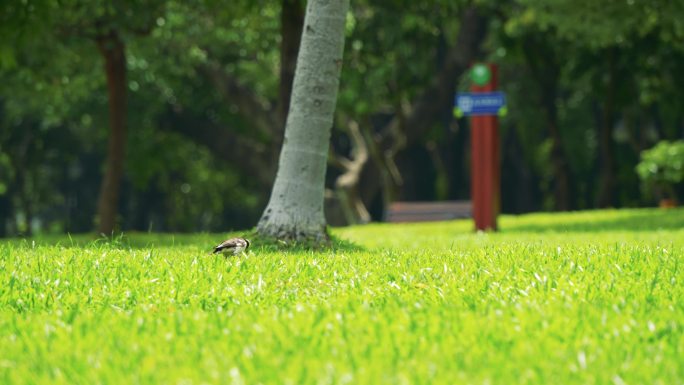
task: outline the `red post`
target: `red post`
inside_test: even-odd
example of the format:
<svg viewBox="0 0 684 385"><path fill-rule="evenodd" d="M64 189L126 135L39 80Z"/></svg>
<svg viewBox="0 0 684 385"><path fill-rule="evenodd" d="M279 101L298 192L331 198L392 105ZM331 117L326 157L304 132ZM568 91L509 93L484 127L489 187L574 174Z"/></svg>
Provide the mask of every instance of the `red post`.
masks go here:
<svg viewBox="0 0 684 385"><path fill-rule="evenodd" d="M473 208L473 215L476 230L497 230L497 217L500 211L500 165L498 125L498 116L471 116L471 197ZM488 64L491 74L490 81L484 85L471 85L471 92L491 92L496 90L497 84L497 67L493 64Z"/></svg>

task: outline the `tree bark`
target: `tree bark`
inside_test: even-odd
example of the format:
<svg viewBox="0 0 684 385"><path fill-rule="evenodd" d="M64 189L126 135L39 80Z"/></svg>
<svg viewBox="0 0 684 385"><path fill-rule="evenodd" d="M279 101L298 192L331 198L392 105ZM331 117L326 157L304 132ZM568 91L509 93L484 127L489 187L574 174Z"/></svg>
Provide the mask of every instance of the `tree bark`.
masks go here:
<svg viewBox="0 0 684 385"><path fill-rule="evenodd" d="M270 200L257 226L259 234L280 239L302 241L312 240L318 242L327 241L326 223L323 211L325 176L330 138L342 64L346 15L349 4L348 0L334 1L310 0L307 6L292 95L278 169Z"/></svg>
<svg viewBox="0 0 684 385"><path fill-rule="evenodd" d="M99 49L104 59L104 64L107 80L110 130L107 153L105 171L101 186L98 204L98 222L97 231L102 234L111 235L115 229L117 216L121 182L125 156L126 134L126 69L125 46L119 35L115 31L111 31L107 34L99 36L96 40Z"/></svg>

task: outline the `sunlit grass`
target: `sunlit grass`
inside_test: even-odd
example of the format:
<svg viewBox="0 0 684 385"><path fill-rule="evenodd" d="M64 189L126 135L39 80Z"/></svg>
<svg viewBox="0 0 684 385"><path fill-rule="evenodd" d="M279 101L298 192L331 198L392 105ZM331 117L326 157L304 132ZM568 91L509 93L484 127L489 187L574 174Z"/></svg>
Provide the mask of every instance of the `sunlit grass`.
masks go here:
<svg viewBox="0 0 684 385"><path fill-rule="evenodd" d="M325 252L264 250L256 246L248 256L226 260L208 254L212 245L225 235L128 235L109 243L86 236L0 242L0 384L71 384L332 383L474 383L675 384L684 382L684 288L681 261L684 256L684 210L631 210L504 217L498 234L474 234L471 221L398 225L380 224L333 230L336 237L353 242L358 248L340 247Z"/></svg>

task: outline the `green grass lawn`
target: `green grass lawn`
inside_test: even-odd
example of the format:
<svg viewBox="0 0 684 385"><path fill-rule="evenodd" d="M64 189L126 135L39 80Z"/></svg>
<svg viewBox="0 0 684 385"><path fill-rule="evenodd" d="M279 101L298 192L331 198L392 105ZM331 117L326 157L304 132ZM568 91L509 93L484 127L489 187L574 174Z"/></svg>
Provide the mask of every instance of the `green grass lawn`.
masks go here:
<svg viewBox="0 0 684 385"><path fill-rule="evenodd" d="M380 224L332 230L338 239L347 240L331 251L277 251L256 246L247 257L225 259L207 254L222 235L129 235L114 242L90 241L87 237L0 241L0 383L5 384L345 384L684 384L684 265L684 210L629 210L502 217L500 234L475 234L470 221L398 225Z"/></svg>

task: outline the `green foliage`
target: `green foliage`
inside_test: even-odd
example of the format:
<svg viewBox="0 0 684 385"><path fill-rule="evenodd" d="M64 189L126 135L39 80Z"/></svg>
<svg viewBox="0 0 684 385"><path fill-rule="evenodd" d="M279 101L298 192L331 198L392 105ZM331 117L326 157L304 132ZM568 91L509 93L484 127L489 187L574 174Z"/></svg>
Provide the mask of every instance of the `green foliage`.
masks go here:
<svg viewBox="0 0 684 385"><path fill-rule="evenodd" d="M497 7L506 14L501 23L493 23L490 56L501 64L502 88L509 93L510 115L502 124L511 126L521 141L524 156L540 178L540 186L546 202L553 203L553 187L556 180L550 151L534 163L530 161L546 138L553 117L547 112L551 104L557 111L556 125L570 174L570 189L577 208L592 207L596 202L597 171L606 158L612 158L612 171L617 184L614 188L620 205L632 205L641 203L637 176L633 171L638 161L638 151L663 138L677 139L681 134L681 115L677 106L684 96L680 87L682 67L684 5L680 2L521 0ZM609 131L608 145L600 143L602 130Z"/></svg>
<svg viewBox="0 0 684 385"><path fill-rule="evenodd" d="M503 217L501 234L474 234L471 221L398 225L372 225L333 230L337 237L356 243L360 248L322 251L279 251L256 244L248 256L227 259L209 254L212 246L225 235L132 235L111 241L64 237L34 241L3 241L0 249L0 382L15 384L128 383L269 383L442 384L467 383L583 384L592 383L681 383L684 379L680 357L684 337L683 270L678 267L684 255L684 216L682 211L634 210Z"/></svg>
<svg viewBox="0 0 684 385"><path fill-rule="evenodd" d="M655 32L668 40L678 37L684 37L682 21L677 19L684 14L684 7L681 3L664 0L651 1L573 0L518 0L520 6L512 12L516 16L509 19L506 27L509 32L516 33L532 25L536 26L542 32L557 31L562 38L580 43L594 49L617 45L627 46L633 43L635 37L643 37Z"/></svg>
<svg viewBox="0 0 684 385"><path fill-rule="evenodd" d="M684 181L684 141L661 141L652 148L641 152L641 160L637 166L636 170L640 178L645 185L652 189L657 188L665 189L670 198L673 198L672 187Z"/></svg>
<svg viewBox="0 0 684 385"><path fill-rule="evenodd" d="M192 116L187 126L211 123L268 147L275 139L255 127L255 117L240 110L225 94L225 87L202 70L208 65L216 65L269 109L278 105L280 24L281 1L215 0L117 1L33 0L0 2L0 195L12 202L8 212L0 206L0 226L31 210L43 229L88 230L92 221L107 135L107 96L101 58L92 37L112 29L119 31L126 45L127 59L129 150L122 204L124 229L146 230L154 216L154 228L178 231L229 228L253 224L267 192L251 183L259 172L238 162L228 163L202 146L165 131L160 123L170 109ZM684 65L684 1L537 0L494 1L490 0L354 1L348 20L346 49L337 107L337 130L353 118L370 141L389 118L410 111L410 102L434 81L447 49L458 39L462 10L475 3L486 20L489 34L480 59L499 63L499 85L508 95L508 115L501 123L504 176L512 175L513 184L502 185L508 196L531 196L529 206L504 207L512 211L554 208L554 174L544 102L550 100L557 109L558 129L569 170L573 208L594 207L600 151L598 130L612 83L615 97L612 122L614 166L620 206L641 204L635 168L640 150L662 139L678 139L681 135ZM415 147L437 142L436 159L449 167L424 184L439 187L432 197L467 199L467 172L453 172L467 169L467 124L450 121L448 113ZM408 183L401 188L411 193L411 173L434 174L429 163L398 164ZM17 142L31 136L25 182L17 182L21 149ZM334 135L341 153L349 148L343 128ZM529 64L538 63L545 81L538 81ZM180 190L185 183L193 187L187 195ZM20 184L33 193L20 196ZM453 186L465 186L457 197ZM64 219L65 211L79 216Z"/></svg>
<svg viewBox="0 0 684 385"><path fill-rule="evenodd" d="M128 116L129 140L123 196L123 227L145 230L197 231L250 225L262 192L255 191L249 175L238 172L239 165L227 165L205 148L176 135L160 131L158 120L173 105L241 132L250 132L250 123L221 98L216 86L203 76L199 66L219 59L229 73L267 99L277 94L278 2L269 1L261 7L252 2L233 2L229 10L217 2L208 1L108 2L65 2L43 1L23 7L17 2L4 3L2 16L23 21L6 30L0 26L3 36L22 35L10 48L14 65L0 68L0 185L12 187L13 216L31 209L43 219L42 231L86 231L92 221L108 129L107 95L102 60L93 39L99 33L114 28L121 33L127 48ZM30 136L28 152L34 161L27 168L27 190L36 190L29 196L21 196L15 180L20 140ZM54 215L71 210L78 212L78 218ZM152 203L148 197L156 192L157 196ZM8 220L0 216L1 227Z"/></svg>
<svg viewBox="0 0 684 385"><path fill-rule="evenodd" d="M397 105L415 97L430 79L438 67L437 62L439 44L446 42L453 43L458 36L456 31L459 12L463 7L463 1L427 1L423 2L403 1L381 2L359 1L351 4L353 27L348 33L344 56L345 63L343 67L338 100L338 110L361 121L367 116ZM430 58L430 60L415 60L416 57ZM359 97L358 89L363 89L363 97Z"/></svg>

